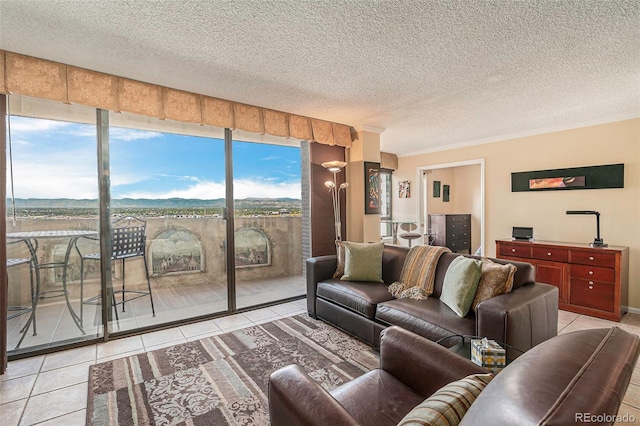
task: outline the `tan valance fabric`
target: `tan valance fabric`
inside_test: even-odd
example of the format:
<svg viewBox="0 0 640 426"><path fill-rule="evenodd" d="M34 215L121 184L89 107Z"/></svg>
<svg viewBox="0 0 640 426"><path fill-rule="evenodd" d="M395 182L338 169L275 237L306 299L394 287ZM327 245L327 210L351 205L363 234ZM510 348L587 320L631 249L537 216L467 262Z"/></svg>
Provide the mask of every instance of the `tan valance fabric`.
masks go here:
<svg viewBox="0 0 640 426"><path fill-rule="evenodd" d="M0 50L0 93L9 94L13 93L68 103L73 103L118 112L127 112L157 118L235 129L262 134L313 141L324 144L351 147L352 141L350 127L346 125L287 113L178 90L41 59Z"/></svg>
<svg viewBox="0 0 640 426"><path fill-rule="evenodd" d="M114 111L119 111L118 106L118 78L114 76L87 70L71 66L67 66L68 102Z"/></svg>
<svg viewBox="0 0 640 426"><path fill-rule="evenodd" d="M235 128L234 112L233 103L225 100L203 96L201 104L202 112L202 124L226 128Z"/></svg>
<svg viewBox="0 0 640 426"><path fill-rule="evenodd" d="M381 168L386 169L393 170L397 170L398 168L398 158L396 154L382 152L380 153L381 161Z"/></svg>
<svg viewBox="0 0 640 426"><path fill-rule="evenodd" d="M6 94L7 92L5 82L5 52L0 50L0 93L2 93Z"/></svg>
<svg viewBox="0 0 640 426"><path fill-rule="evenodd" d="M311 126L311 119L305 117L291 114L289 119L290 123L289 130L292 137L303 140L313 140L313 132Z"/></svg>

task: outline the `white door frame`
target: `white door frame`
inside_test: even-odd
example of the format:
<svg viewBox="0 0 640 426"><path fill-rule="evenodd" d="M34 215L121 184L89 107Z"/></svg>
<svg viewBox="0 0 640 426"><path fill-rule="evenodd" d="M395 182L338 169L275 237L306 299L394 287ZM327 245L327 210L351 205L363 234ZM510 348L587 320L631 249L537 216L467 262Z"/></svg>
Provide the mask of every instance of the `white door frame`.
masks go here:
<svg viewBox="0 0 640 426"><path fill-rule="evenodd" d="M425 171L429 170L450 168L473 165L480 165L480 198L481 202L480 233L480 244L482 256L486 252L485 237L485 161L483 157L478 159L474 159L462 161L421 166L417 167L416 176L420 186L419 192L420 198L417 208L416 217L421 218L425 227L425 232L428 222L427 211L428 197L426 196L427 190L423 176Z"/></svg>

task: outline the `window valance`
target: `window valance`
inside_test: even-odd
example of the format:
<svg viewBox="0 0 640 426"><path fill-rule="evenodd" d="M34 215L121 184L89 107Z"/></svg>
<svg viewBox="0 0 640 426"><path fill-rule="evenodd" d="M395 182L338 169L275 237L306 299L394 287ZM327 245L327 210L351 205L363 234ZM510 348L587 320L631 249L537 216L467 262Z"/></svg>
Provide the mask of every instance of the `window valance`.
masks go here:
<svg viewBox="0 0 640 426"><path fill-rule="evenodd" d="M324 144L351 147L351 128L346 125L235 102L138 81L37 58L0 50L0 93L22 95L74 104L78 104L118 112L127 112L152 117L241 130L255 133L313 141Z"/></svg>
<svg viewBox="0 0 640 426"><path fill-rule="evenodd" d="M388 153L384 152L380 152L381 161L381 168L392 170L394 170L394 171L398 169L398 158L396 154Z"/></svg>

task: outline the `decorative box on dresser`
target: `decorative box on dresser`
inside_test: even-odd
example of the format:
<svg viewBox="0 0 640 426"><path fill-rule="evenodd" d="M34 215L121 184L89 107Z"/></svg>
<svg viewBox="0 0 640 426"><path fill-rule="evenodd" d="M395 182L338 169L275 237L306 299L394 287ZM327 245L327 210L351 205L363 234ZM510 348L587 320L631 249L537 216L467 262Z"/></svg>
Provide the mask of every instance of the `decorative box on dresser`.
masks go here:
<svg viewBox="0 0 640 426"><path fill-rule="evenodd" d="M628 247L612 246L597 248L586 244L539 241L532 242L526 241L496 240L496 258L525 261L534 264L536 271L536 281L555 285L559 290L559 308L569 311L615 321L620 321L628 302L628 277L629 265L628 261L629 251Z"/></svg>
<svg viewBox="0 0 640 426"><path fill-rule="evenodd" d="M471 214L433 214L429 216L431 234L435 235L432 245L447 247L453 252L458 252L466 249L471 254Z"/></svg>

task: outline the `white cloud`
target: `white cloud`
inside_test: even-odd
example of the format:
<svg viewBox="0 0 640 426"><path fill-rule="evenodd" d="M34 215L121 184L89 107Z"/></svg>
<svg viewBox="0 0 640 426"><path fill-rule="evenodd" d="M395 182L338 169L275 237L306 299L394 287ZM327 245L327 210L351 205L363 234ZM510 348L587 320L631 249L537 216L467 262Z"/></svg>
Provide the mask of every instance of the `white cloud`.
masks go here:
<svg viewBox="0 0 640 426"><path fill-rule="evenodd" d="M46 132L63 129L65 127L69 127L75 125L72 123L43 119L36 119L24 117L11 116L10 121L11 133L20 132L22 133L27 132Z"/></svg>
<svg viewBox="0 0 640 426"><path fill-rule="evenodd" d="M251 198L286 198L284 197L299 199L301 198L301 184L296 182L290 183L269 184L263 181L243 180L234 180L234 198L238 199ZM151 192L133 191L122 195L122 198L136 198L159 199L175 198L198 199L209 199L224 198L226 193L224 182L200 182L185 189L173 189L162 192Z"/></svg>
<svg viewBox="0 0 640 426"><path fill-rule="evenodd" d="M111 127L109 136L111 140L130 141L146 139L151 139L155 138L162 137L162 133L156 132L122 128L115 127Z"/></svg>
<svg viewBox="0 0 640 426"><path fill-rule="evenodd" d="M14 168L14 185L16 198L56 198L93 199L98 197L98 182L95 170L91 171L72 164L61 173L60 165L53 162L49 164L42 164L32 165L24 164L19 168ZM10 182L7 180L7 193L10 197Z"/></svg>

